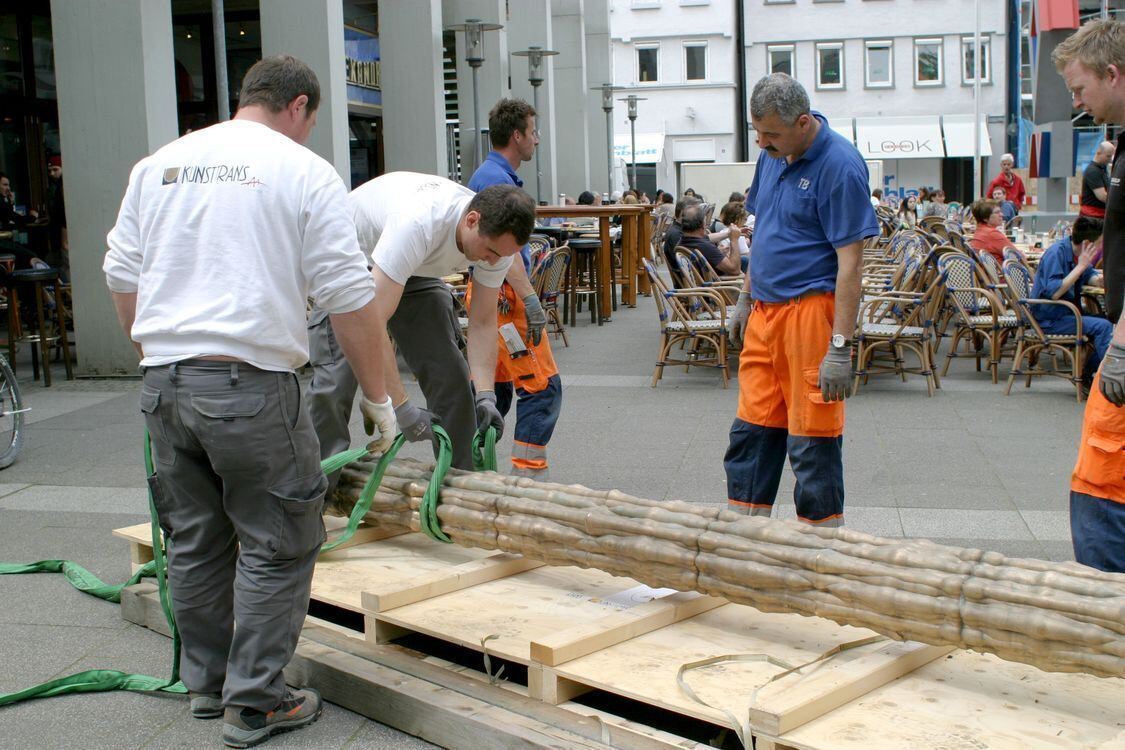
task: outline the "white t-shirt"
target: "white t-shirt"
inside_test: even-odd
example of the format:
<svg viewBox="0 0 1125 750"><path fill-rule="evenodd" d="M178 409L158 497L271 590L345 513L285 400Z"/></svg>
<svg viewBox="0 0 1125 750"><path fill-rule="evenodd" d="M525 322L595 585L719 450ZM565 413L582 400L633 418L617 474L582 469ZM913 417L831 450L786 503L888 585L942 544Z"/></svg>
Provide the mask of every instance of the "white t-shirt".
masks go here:
<svg viewBox="0 0 1125 750"><path fill-rule="evenodd" d="M354 189L348 197L361 247L388 277L402 285L412 276L439 278L472 266L474 283L499 289L512 262L511 256L503 258L495 264L467 259L456 244L456 228L474 194L471 190L446 178L411 172L392 172L373 179Z"/></svg>
<svg viewBox="0 0 1125 750"><path fill-rule="evenodd" d="M131 337L141 344L145 355L141 365L155 366L197 356L224 354L268 370L292 370L308 360L306 297L333 314L357 310L374 298L374 287L347 208L345 186L331 164L268 126L246 120L232 120L193 133L170 143L134 166L115 227L109 232L103 268L110 291L139 295Z"/></svg>

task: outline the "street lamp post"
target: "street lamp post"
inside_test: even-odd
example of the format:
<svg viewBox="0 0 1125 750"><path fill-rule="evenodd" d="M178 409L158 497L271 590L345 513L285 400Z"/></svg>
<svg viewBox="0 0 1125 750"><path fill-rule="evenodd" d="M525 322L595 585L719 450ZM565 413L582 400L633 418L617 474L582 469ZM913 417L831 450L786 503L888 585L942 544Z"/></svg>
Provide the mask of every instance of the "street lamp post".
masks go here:
<svg viewBox="0 0 1125 750"><path fill-rule="evenodd" d="M638 97L634 94L630 94L626 98L618 100L627 102L628 107L627 114L630 122L631 140L631 182L630 186L633 190L637 190L637 173L635 131L635 122L638 115L637 102L647 100L644 98Z"/></svg>
<svg viewBox="0 0 1125 750"><path fill-rule="evenodd" d="M602 108L606 115L607 131L607 154L608 176L609 187L608 194L612 194L613 190L613 158L614 146L612 116L613 108L613 92L619 90L610 83L604 83L602 86L591 89L602 92Z"/></svg>
<svg viewBox="0 0 1125 750"><path fill-rule="evenodd" d="M530 46L525 50L518 51L511 53L515 56L527 57L529 68L528 80L533 90L533 105L538 117L539 107L538 91L544 80L543 57L561 54L557 51L544 49L538 46ZM536 196L537 202L542 203L541 190L541 174L540 170L538 145L536 145L535 154ZM537 119L537 124L541 132L543 128L542 122Z"/></svg>
<svg viewBox="0 0 1125 750"><path fill-rule="evenodd" d="M466 34L465 51L465 61L471 67L473 100L473 114L475 130L472 164L472 172L479 165L481 156L481 135L478 88L478 73L485 60L483 53L483 32L499 30L503 28L501 24L485 23L478 19L467 19L465 23L446 26L444 30L462 31Z"/></svg>

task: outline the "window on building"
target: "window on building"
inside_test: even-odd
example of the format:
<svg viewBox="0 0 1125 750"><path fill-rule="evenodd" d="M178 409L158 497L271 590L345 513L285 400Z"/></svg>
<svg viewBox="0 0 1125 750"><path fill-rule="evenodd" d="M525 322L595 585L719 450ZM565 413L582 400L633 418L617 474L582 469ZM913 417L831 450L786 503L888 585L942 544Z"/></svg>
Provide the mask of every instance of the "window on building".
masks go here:
<svg viewBox="0 0 1125 750"><path fill-rule="evenodd" d="M930 39L916 39L914 43L914 82L916 86L943 86L943 43L941 38L932 38Z"/></svg>
<svg viewBox="0 0 1125 750"><path fill-rule="evenodd" d="M0 15L0 94L23 95L23 78L22 61L20 51L20 42L17 27L17 19L15 15Z"/></svg>
<svg viewBox="0 0 1125 750"><path fill-rule="evenodd" d="M973 37L963 37L962 42L962 81L965 85L974 83L975 69L974 42ZM991 82L990 49L989 38L982 35L980 50L980 80L983 85Z"/></svg>
<svg viewBox="0 0 1125 750"><path fill-rule="evenodd" d="M844 76L843 43L836 42L834 43L817 43L816 48L816 75L817 84L816 89L844 89Z"/></svg>
<svg viewBox="0 0 1125 750"><path fill-rule="evenodd" d="M645 46L637 46L637 80L642 83L649 82L655 82L659 80L658 67L659 45L647 45Z"/></svg>
<svg viewBox="0 0 1125 750"><path fill-rule="evenodd" d="M651 9L660 8L661 4L661 0L632 0L631 5L632 9Z"/></svg>
<svg viewBox="0 0 1125 750"><path fill-rule="evenodd" d="M893 42L889 40L879 40L865 42L865 86L873 88L893 87Z"/></svg>
<svg viewBox="0 0 1125 750"><path fill-rule="evenodd" d="M706 79L706 68L707 46L706 42L685 42L684 46L685 58L685 80L692 81L700 81Z"/></svg>
<svg viewBox="0 0 1125 750"><path fill-rule="evenodd" d="M795 50L794 45L774 45L767 48L769 74L784 73L794 77L795 65Z"/></svg>

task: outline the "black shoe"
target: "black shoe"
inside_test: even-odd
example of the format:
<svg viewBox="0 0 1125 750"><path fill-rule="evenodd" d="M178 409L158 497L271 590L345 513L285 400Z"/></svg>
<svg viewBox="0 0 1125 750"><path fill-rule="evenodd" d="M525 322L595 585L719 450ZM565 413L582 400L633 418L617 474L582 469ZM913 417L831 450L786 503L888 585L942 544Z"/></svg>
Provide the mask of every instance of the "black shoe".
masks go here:
<svg viewBox="0 0 1125 750"><path fill-rule="evenodd" d="M223 716L223 709L221 697L218 693L200 693L190 692L190 706L192 717L199 719L214 719Z"/></svg>
<svg viewBox="0 0 1125 750"><path fill-rule="evenodd" d="M248 748L265 742L274 734L295 730L312 724L320 717L322 709L322 702L319 693L314 689L288 690L286 697L270 712L262 712L251 708L227 707L224 714L223 737L224 744L231 748Z"/></svg>

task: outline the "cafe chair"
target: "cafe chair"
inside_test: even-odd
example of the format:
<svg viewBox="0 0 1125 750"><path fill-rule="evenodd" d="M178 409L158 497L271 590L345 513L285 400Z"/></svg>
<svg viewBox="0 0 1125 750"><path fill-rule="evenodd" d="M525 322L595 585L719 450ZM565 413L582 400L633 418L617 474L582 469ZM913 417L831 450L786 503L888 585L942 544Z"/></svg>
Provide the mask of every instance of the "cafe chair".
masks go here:
<svg viewBox="0 0 1125 750"><path fill-rule="evenodd" d="M59 293L59 270L51 267L42 267L14 271L5 275L4 282L8 288L8 344L9 362L14 373L16 369L16 345L22 343L31 344L33 372L34 379L39 380L41 358L44 386L51 387L50 352L54 346L60 347L67 380L72 380L74 375L66 324L66 308L63 294ZM21 323L21 296L27 301L25 313L33 318L25 328ZM53 298L47 287L54 291Z"/></svg>

